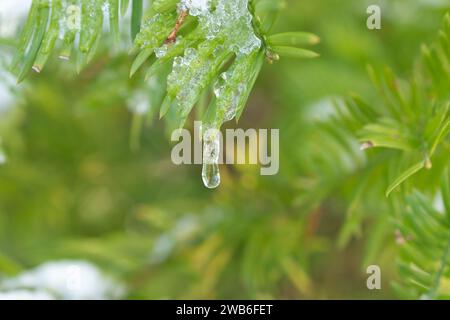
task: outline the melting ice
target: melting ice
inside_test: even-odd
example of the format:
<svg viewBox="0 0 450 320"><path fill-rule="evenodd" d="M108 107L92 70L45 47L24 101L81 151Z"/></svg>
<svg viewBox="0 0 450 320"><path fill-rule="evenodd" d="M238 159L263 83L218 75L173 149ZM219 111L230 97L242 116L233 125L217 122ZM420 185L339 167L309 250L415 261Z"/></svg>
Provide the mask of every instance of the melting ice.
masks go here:
<svg viewBox="0 0 450 320"><path fill-rule="evenodd" d="M219 161L220 153L220 146L219 131L212 129L208 129L203 136L203 158L202 179L205 186L212 189L218 187L220 183Z"/></svg>
<svg viewBox="0 0 450 320"><path fill-rule="evenodd" d="M182 0L179 6L179 10L188 10L190 15L198 17L201 25L204 30L209 40L219 37L225 36L225 44L238 55L247 55L261 47L261 40L255 35L252 23L252 16L248 9L248 0ZM216 6L212 6L213 2Z"/></svg>
<svg viewBox="0 0 450 320"><path fill-rule="evenodd" d="M252 23L253 18L248 8L248 0L180 0L178 7L179 12L188 11L189 15L197 17L201 29L204 34L206 41L197 48L187 48L183 57L178 57L174 59L172 71L168 78L168 94L175 98L182 114L188 113L209 76L208 70L214 67L224 53L234 53L239 61L260 49L262 44L261 40L256 36ZM239 63L238 67L222 74L221 78L215 87L215 94L218 98L222 96L218 104L219 112L223 115L214 126L219 127L222 122L230 120L235 116L237 106L243 92L246 88L247 79L244 75L249 74L245 67L246 63ZM202 178L206 187L215 189L220 183L220 176L218 162L220 144L216 136L205 136L203 140L203 161ZM162 57L166 54L167 46L156 49L156 57ZM205 48L221 48L209 53Z"/></svg>

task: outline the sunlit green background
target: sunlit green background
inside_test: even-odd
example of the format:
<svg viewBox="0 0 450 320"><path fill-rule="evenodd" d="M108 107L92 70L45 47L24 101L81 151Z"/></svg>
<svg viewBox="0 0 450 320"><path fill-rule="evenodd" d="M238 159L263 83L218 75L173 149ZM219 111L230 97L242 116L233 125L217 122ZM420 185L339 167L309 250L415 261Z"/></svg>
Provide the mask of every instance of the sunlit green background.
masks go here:
<svg viewBox="0 0 450 320"><path fill-rule="evenodd" d="M46 262L71 259L91 262L125 288L120 298L158 299L175 298L283 298L288 299L323 298L396 298L389 284L395 277L395 233L389 224L386 204L361 200L357 205L350 201L358 191L358 177L365 170L351 163L345 171L338 166L322 172L312 164L336 161L327 157L327 142L322 140L315 122L326 117L330 99L355 92L368 98L376 96L366 71L367 63L379 67L389 66L400 76L408 76L420 52L420 45L434 40L446 7L446 1L392 0L328 0L306 1L290 0L276 26L276 31L306 30L321 36L320 59L299 61L287 59L265 66L238 127L280 128L280 173L275 176L260 176L258 166L221 166L222 184L217 190L208 190L201 184L201 166L174 166L170 158L171 146L163 122L156 119L147 122L141 133L139 151L130 149L131 109L143 93L150 100L152 94L140 75L130 80L128 74L132 59L125 50L113 49L105 43L101 54L77 77L71 64L53 58L42 74L33 76L15 88L15 99L0 114L0 135L7 162L0 167L0 277L10 278ZM369 3L382 6L382 30L369 31L366 27L366 10ZM369 291L366 286L366 267L372 263L382 267L382 290ZM0 54L7 62L13 52L13 39L0 41ZM382 188L372 187L374 199L384 193ZM356 216L356 226L349 224L349 216Z"/></svg>

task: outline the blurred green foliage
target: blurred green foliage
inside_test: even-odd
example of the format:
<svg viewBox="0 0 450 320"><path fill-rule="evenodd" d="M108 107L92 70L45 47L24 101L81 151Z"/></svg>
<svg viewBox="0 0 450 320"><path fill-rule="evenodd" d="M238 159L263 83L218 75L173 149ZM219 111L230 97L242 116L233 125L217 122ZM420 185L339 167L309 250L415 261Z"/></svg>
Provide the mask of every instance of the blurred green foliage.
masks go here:
<svg viewBox="0 0 450 320"><path fill-rule="evenodd" d="M280 174L271 177L261 176L256 166L222 166L222 186L213 192L202 187L199 166L174 166L170 159L170 145L164 123L149 117L143 120L139 151L130 151L131 126L138 121L129 111L143 95L147 102L155 99L142 74L132 79L128 77L131 58L125 53L113 53L105 44L80 75L75 77L71 63L50 61L42 74L33 76L18 88L18 98L13 108L1 114L0 135L8 161L0 169L0 275L9 276L49 260L74 258L92 261L127 285L129 298L150 299L173 298L399 298L389 284L394 280L401 281L395 262L399 250L396 237L395 213L408 210L402 198L414 187L431 200L439 185L441 168L448 165L448 157L441 157L436 169L422 172L406 187L386 199L386 188L396 177L384 164L395 151L359 151L359 141L331 122L334 107L332 102L355 92L380 110L382 103L366 71L367 63L378 71L389 65L401 78L410 78L420 55L421 44L434 42L448 5L434 6L429 1L381 0L383 16L381 31L371 31L366 28L366 7L373 2L352 0L290 1L275 26L275 31L309 30L320 36L320 59L309 61L285 59L264 67L238 127L280 128ZM369 291L366 286L366 267L372 263L382 267L382 290ZM0 49L4 56L13 54L14 48L9 41L1 41Z"/></svg>

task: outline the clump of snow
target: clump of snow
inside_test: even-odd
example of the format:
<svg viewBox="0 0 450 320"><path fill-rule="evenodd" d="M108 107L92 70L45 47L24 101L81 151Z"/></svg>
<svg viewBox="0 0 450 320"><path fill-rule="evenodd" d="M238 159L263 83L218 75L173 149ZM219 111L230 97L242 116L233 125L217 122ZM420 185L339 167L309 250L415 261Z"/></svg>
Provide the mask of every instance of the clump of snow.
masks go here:
<svg viewBox="0 0 450 320"><path fill-rule="evenodd" d="M179 6L179 10L184 11L189 11L190 15L194 16L198 16L210 10L210 1L208 0L182 0Z"/></svg>
<svg viewBox="0 0 450 320"><path fill-rule="evenodd" d="M262 43L260 39L255 35L252 23L252 16L248 9L248 0L219 0L215 1L209 0L182 0L179 6L179 10L188 10L190 15L198 17L200 24L209 40L217 38L223 38L224 44L238 55L247 55L260 48Z"/></svg>
<svg viewBox="0 0 450 320"><path fill-rule="evenodd" d="M85 261L71 260L63 260L45 263L33 269L24 272L15 277L6 279L0 282L0 298L9 298L19 299L23 298L40 299L64 299L71 300L120 298L124 293L123 287L102 273L100 269L91 263Z"/></svg>

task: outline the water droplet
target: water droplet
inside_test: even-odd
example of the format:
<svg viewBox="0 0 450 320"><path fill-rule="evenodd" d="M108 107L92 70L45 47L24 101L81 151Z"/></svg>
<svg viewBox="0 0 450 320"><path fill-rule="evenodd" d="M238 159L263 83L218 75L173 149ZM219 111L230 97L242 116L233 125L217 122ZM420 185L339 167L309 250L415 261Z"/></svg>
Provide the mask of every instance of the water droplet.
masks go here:
<svg viewBox="0 0 450 320"><path fill-rule="evenodd" d="M217 188L220 184L220 180L221 180L220 176L219 165L217 164L209 164L205 163L203 164L202 173L202 179L205 186L206 187L212 189Z"/></svg>
<svg viewBox="0 0 450 320"><path fill-rule="evenodd" d="M157 58L161 58L165 56L167 54L168 50L168 45L166 44L162 45L164 46L155 49L155 54Z"/></svg>
<svg viewBox="0 0 450 320"><path fill-rule="evenodd" d="M203 157L202 178L204 185L208 188L213 189L218 187L220 183L219 161L220 153L220 141L219 137L220 131L213 129L209 129L204 133L203 140Z"/></svg>

